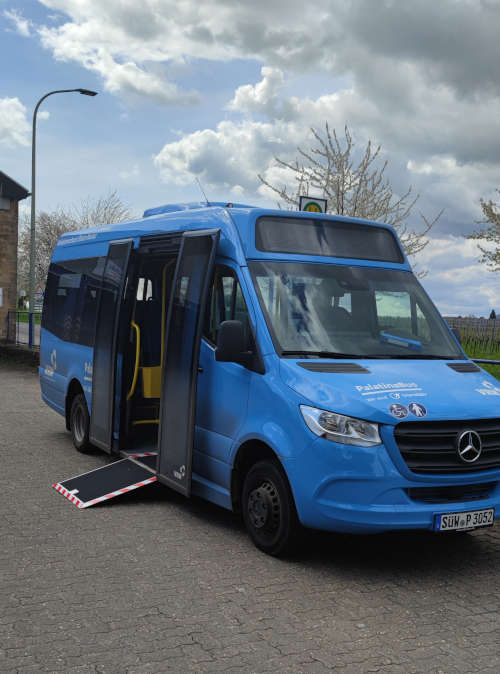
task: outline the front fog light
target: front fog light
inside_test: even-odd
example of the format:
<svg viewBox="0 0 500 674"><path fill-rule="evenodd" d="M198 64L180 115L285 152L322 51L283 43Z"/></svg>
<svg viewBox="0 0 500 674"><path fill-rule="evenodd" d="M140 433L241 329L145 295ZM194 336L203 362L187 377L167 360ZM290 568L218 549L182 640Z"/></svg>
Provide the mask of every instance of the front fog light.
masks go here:
<svg viewBox="0 0 500 674"><path fill-rule="evenodd" d="M300 405L300 410L305 422L309 428L315 435L340 443L367 447L381 444L379 432L378 424L303 405Z"/></svg>

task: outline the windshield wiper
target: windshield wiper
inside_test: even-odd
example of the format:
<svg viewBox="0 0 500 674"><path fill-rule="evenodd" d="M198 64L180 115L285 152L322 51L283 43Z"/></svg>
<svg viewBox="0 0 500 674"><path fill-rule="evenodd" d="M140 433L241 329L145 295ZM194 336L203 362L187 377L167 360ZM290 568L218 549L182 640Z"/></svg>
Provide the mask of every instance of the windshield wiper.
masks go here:
<svg viewBox="0 0 500 674"><path fill-rule="evenodd" d="M398 355L392 354L383 357L390 359L409 359L432 360L460 360L459 358L451 356L440 355L418 354L402 354Z"/></svg>
<svg viewBox="0 0 500 674"><path fill-rule="evenodd" d="M404 354L351 354L338 352L318 351L294 350L285 350L281 352L281 357L294 357L317 358L344 359L409 359L432 360L463 360L456 357L443 355L419 354L420 353Z"/></svg>

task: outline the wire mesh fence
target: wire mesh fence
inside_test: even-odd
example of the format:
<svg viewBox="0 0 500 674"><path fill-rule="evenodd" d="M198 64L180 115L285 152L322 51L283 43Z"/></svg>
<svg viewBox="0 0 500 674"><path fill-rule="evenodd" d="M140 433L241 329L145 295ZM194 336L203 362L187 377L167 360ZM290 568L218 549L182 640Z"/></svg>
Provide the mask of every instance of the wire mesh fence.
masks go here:
<svg viewBox="0 0 500 674"><path fill-rule="evenodd" d="M500 366L497 361L500 361L500 320L492 319L462 318L446 317L449 326L459 333L462 347L470 358L491 361L495 361L492 363L481 363L481 366L496 377L500 379Z"/></svg>
<svg viewBox="0 0 500 674"><path fill-rule="evenodd" d="M18 310L9 310L7 314L7 341L14 344L24 344L29 345L29 327L30 316L28 311ZM33 347L39 348L40 344L40 334L41 312L33 312Z"/></svg>
<svg viewBox="0 0 500 674"><path fill-rule="evenodd" d="M498 346L500 343L500 319L471 318L451 317L446 317L445 319L450 327L458 330L463 338L473 338L486 345Z"/></svg>
<svg viewBox="0 0 500 674"><path fill-rule="evenodd" d="M500 320L467 318L452 318L448 317L446 320L450 327L458 331L462 344L469 355L479 358L490 358L495 360L500 358Z"/></svg>

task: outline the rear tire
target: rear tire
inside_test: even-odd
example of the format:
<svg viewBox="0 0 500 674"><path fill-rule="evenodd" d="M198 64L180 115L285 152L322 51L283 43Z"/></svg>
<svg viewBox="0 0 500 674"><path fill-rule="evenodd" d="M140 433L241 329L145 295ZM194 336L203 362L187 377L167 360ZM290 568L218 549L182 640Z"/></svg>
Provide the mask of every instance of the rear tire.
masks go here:
<svg viewBox="0 0 500 674"><path fill-rule="evenodd" d="M70 415L70 429L74 446L80 453L87 453L93 449L89 440L90 418L84 394L80 393L75 396L72 401Z"/></svg>
<svg viewBox="0 0 500 674"><path fill-rule="evenodd" d="M274 461L263 460L252 466L246 475L243 484L241 496L241 505L243 517L249 535L257 548L270 555L278 557L290 553L297 542L300 527L292 494L286 478L281 469Z"/></svg>

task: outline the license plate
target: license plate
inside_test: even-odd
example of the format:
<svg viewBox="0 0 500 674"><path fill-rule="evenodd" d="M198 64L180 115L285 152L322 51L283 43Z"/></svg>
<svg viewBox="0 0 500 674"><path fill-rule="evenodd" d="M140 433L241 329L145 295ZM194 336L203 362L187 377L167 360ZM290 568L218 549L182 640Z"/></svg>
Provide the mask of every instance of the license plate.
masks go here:
<svg viewBox="0 0 500 674"><path fill-rule="evenodd" d="M464 512L440 514L435 516L434 525L434 531L440 531L465 530L494 525L494 508L487 509Z"/></svg>

